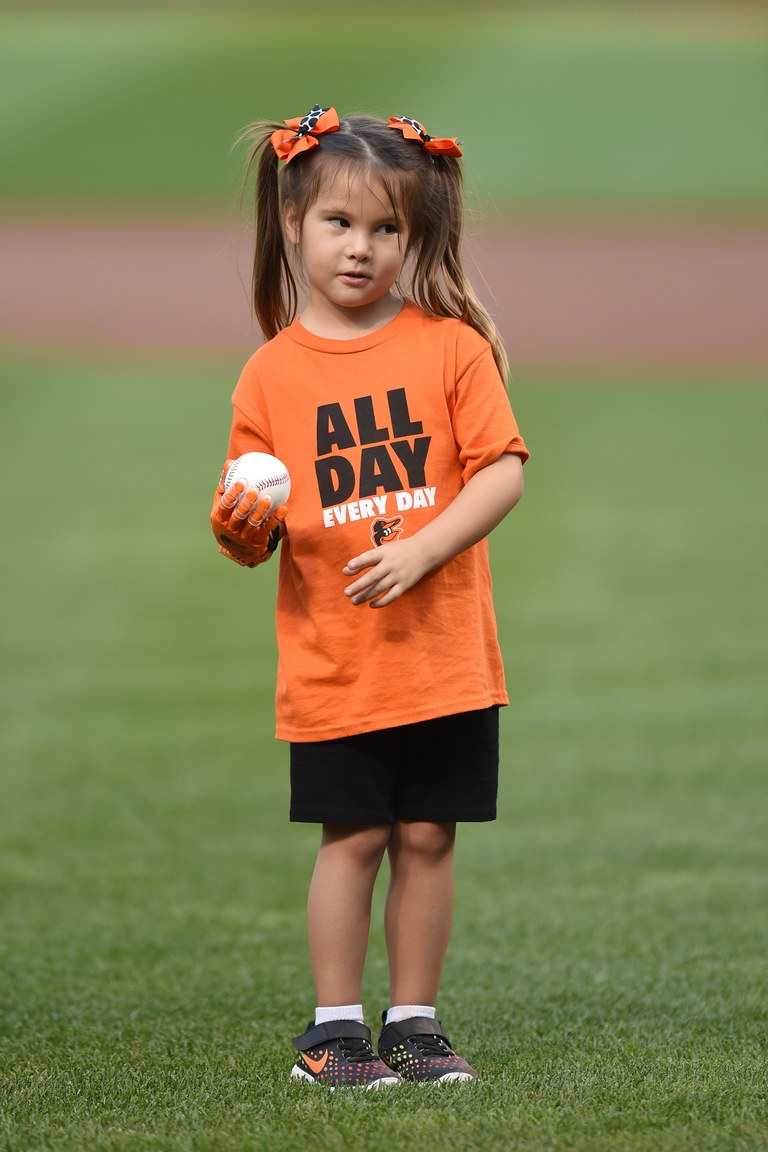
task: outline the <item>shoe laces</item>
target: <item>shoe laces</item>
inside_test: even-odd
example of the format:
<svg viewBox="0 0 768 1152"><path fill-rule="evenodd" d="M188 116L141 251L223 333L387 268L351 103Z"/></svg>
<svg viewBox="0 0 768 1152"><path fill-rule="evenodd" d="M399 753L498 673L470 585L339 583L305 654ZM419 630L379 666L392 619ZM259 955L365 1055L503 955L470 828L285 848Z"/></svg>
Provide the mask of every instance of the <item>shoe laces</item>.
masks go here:
<svg viewBox="0 0 768 1152"><path fill-rule="evenodd" d="M414 1044L422 1055L430 1055L441 1056L454 1055L453 1051L443 1037L431 1034L420 1034L410 1037L410 1042Z"/></svg>
<svg viewBox="0 0 768 1152"><path fill-rule="evenodd" d="M369 1062L377 1059L376 1055L370 1043L367 1039L355 1037L339 1038L339 1047L344 1056L351 1062L355 1063Z"/></svg>

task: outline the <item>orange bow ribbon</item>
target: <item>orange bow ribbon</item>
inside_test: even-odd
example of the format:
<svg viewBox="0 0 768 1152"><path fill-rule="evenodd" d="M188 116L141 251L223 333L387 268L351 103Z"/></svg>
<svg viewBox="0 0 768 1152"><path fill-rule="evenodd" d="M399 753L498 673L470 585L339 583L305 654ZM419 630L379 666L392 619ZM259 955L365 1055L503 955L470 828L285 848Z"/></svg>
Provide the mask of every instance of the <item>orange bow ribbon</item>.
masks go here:
<svg viewBox="0 0 768 1152"><path fill-rule="evenodd" d="M270 137L270 141L279 158L286 163L290 162L295 156L318 145L317 135L338 130L339 126L339 118L334 108L323 108L315 104L308 114L303 117L284 121L288 130L278 128Z"/></svg>
<svg viewBox="0 0 768 1152"><path fill-rule="evenodd" d="M421 123L409 117L401 116L399 117L390 117L388 126L403 133L404 138L420 141L428 152L445 156L459 157L463 155L456 138L434 138L429 135Z"/></svg>

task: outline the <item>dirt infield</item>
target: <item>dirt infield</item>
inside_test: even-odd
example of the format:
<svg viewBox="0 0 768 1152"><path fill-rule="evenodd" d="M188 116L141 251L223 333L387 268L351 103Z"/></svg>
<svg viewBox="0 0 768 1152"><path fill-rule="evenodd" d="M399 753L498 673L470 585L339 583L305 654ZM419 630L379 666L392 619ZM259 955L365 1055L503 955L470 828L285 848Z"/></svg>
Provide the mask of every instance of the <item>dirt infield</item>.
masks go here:
<svg viewBox="0 0 768 1152"><path fill-rule="evenodd" d="M477 287L499 323L514 364L550 366L638 364L768 366L768 224L730 227L574 226L536 224L479 234L468 241L468 263ZM0 341L46 349L86 348L169 352L194 357L202 354L246 356L260 341L248 311L249 237L238 224L206 221L86 220L45 221L17 218L0 220Z"/></svg>

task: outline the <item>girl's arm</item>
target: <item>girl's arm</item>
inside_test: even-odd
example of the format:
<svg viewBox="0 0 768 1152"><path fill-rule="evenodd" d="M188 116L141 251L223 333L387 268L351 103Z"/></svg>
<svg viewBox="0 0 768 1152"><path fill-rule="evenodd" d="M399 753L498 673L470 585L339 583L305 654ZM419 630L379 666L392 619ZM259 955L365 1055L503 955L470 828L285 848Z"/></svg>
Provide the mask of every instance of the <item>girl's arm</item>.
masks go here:
<svg viewBox="0 0 768 1152"><path fill-rule="evenodd" d="M343 570L345 576L360 576L343 591L355 605L371 601L371 607L380 608L392 603L424 576L487 536L517 503L523 493L523 466L519 455L504 454L492 463L474 474L448 507L415 535L374 548L350 560Z"/></svg>

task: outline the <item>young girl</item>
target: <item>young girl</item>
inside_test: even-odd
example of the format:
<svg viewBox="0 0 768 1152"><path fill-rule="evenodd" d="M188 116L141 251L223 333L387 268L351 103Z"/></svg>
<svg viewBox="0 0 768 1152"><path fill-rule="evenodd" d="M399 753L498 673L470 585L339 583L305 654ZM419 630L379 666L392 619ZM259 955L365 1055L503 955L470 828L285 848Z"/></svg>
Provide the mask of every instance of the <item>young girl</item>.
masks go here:
<svg viewBox="0 0 768 1152"><path fill-rule="evenodd" d="M290 470L293 490L287 507L274 510L252 490L217 488L211 520L223 554L249 568L269 558L282 537L277 605L277 737L290 742L291 820L321 823L322 835L308 898L308 938L317 1009L305 1032L293 1041L298 1053L291 1076L330 1087L474 1079L476 1072L450 1045L435 1009L452 920L455 822L493 820L496 814L499 706L508 703L493 611L486 537L520 499L526 450L505 392L506 361L497 331L467 282L460 253L462 218L460 150L455 139L434 139L414 119L353 116L340 121L334 109L315 106L306 117L249 129L256 180L255 310L267 341L248 362L234 392L229 458L254 450L276 454ZM385 853L391 870L384 918L392 996L375 1052L360 1001L374 884ZM303 277L308 302L298 318L296 269Z"/></svg>

